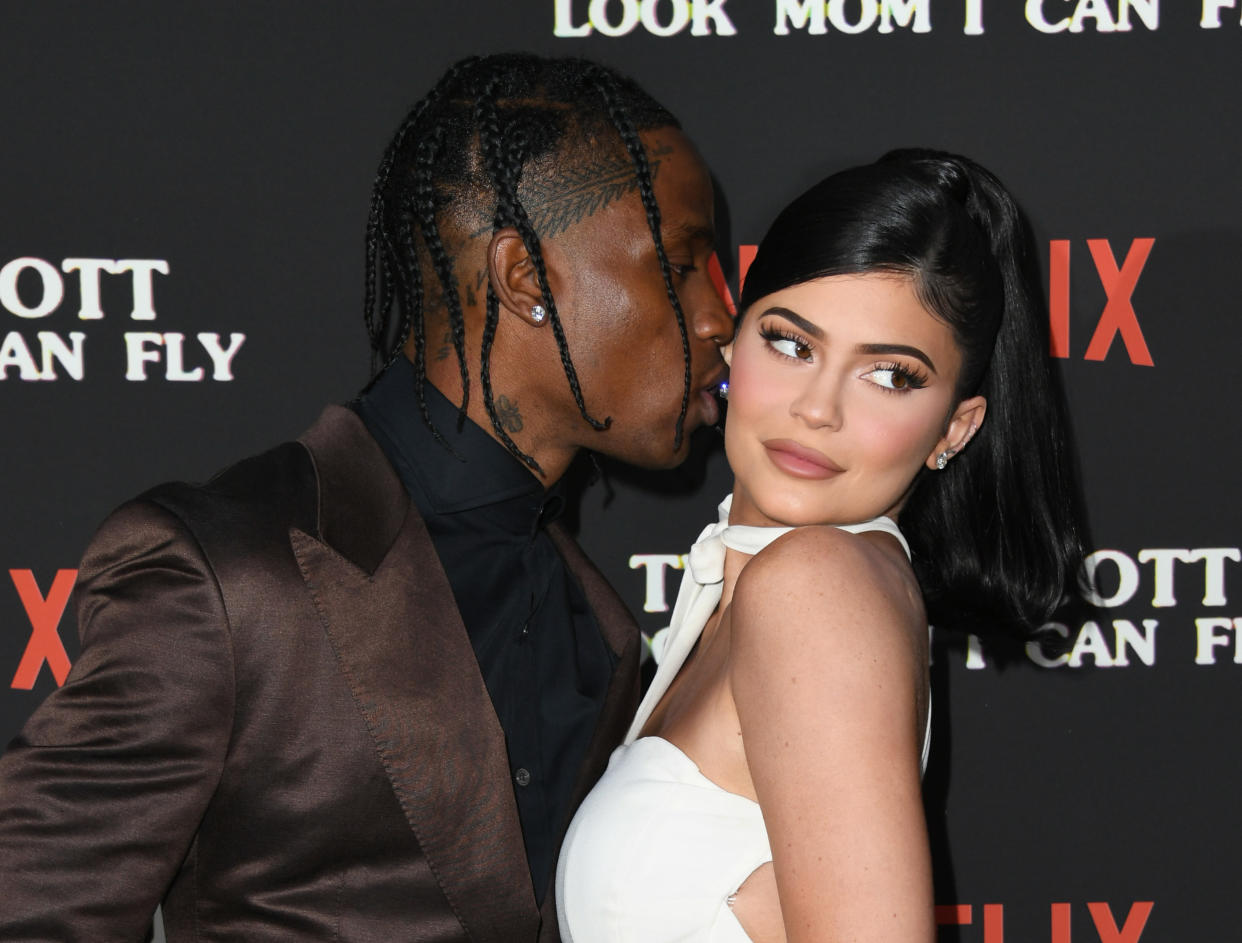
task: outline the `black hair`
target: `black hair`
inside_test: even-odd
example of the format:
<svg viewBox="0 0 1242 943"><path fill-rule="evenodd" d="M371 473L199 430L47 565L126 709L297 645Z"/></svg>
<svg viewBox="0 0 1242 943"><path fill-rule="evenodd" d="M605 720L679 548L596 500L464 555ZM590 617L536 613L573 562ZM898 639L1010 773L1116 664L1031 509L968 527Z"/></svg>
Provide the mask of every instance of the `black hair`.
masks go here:
<svg viewBox="0 0 1242 943"><path fill-rule="evenodd" d="M675 430L675 448L681 444L691 382L689 337L660 233L660 210L653 191L653 170L637 132L659 127L681 127L674 116L631 80L603 66L583 59L550 59L527 54L504 54L464 59L451 67L405 118L383 155L375 181L367 231L364 312L375 376L401 355L407 338L413 337L416 394L423 419L442 442L426 405L426 276L435 277L442 292L463 389L458 426L465 420L470 386L464 341L465 325L454 261L441 236L441 218L464 209L479 216L493 232L509 226L517 229L533 262L545 310L559 350L565 376L583 419L597 429L607 428L611 420L594 418L588 411L549 284L540 240L564 227L563 221L533 219L518 192L524 180L535 188L560 186L548 176L549 169L572 172L574 163L606 146L611 135L630 160L672 309L681 333L685 368L682 406ZM479 376L485 405L496 435L509 451L538 472L539 463L518 448L502 425L493 400L489 362L499 318L499 300L488 284Z"/></svg>
<svg viewBox="0 0 1242 943"><path fill-rule="evenodd" d="M1000 180L977 163L953 154L911 149L891 152L874 163L833 174L797 198L780 214L764 238L746 278L740 306L743 312L760 297L801 282L832 275L886 272L910 275L921 303L950 327L963 358L955 401L981 394L987 401L986 419L968 446L941 471L921 470L900 516L931 621L939 627L1023 636L1038 628L1072 591L1083 556L1085 521L1063 397L1049 358L1048 325L1030 226Z"/></svg>

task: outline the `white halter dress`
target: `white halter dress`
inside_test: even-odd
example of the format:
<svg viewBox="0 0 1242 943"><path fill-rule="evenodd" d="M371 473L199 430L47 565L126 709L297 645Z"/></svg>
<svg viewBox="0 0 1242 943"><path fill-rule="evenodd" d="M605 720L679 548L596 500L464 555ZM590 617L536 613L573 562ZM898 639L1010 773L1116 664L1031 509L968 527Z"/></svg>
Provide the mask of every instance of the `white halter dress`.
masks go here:
<svg viewBox="0 0 1242 943"><path fill-rule="evenodd" d="M722 596L725 547L753 555L793 528L727 525L731 495L719 507L719 523L707 526L691 550L669 627L656 635L652 647L659 667L622 745L614 751L604 774L575 815L562 846L556 878L558 914L563 943L750 943L726 901L753 872L773 858L759 805L747 797L728 792L703 776L695 763L667 739L637 736L685 661ZM882 517L860 524L840 527L850 532L881 531L894 535L909 555L909 547L892 520ZM922 763L926 766L930 738L925 732Z"/></svg>

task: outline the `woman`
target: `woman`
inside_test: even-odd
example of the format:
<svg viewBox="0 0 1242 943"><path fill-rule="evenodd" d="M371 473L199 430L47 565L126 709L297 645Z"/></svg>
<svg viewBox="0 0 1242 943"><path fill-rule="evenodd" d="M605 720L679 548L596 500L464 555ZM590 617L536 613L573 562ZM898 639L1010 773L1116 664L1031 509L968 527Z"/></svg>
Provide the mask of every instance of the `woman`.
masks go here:
<svg viewBox="0 0 1242 943"><path fill-rule="evenodd" d="M929 725L928 624L1019 632L1041 623L1061 601L1083 553L1060 404L1053 385L1031 243L1018 209L995 177L964 157L906 150L825 179L784 209L767 234L746 279L737 334L725 354L731 370L725 444L736 482L720 516L693 547L658 672L623 745L569 828L557 873L562 935L576 943L778 940L931 941L934 937L931 867L920 793Z"/></svg>

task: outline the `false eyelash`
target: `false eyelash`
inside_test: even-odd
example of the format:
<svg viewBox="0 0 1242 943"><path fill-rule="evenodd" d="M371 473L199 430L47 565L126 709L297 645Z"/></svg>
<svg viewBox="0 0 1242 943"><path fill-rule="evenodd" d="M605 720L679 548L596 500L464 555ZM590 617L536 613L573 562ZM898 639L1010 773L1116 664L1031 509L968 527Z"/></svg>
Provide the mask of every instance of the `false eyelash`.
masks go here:
<svg viewBox="0 0 1242 943"><path fill-rule="evenodd" d="M929 379L928 375L924 372L905 365L892 362L878 362L871 367L871 372L886 371L905 378L908 385L904 388L899 388L880 387L889 392L899 393L911 390L924 389Z"/></svg>
<svg viewBox="0 0 1242 943"><path fill-rule="evenodd" d="M778 340L787 340L813 351L814 346L808 339L801 335L787 329L769 326L759 328L760 337L767 343Z"/></svg>

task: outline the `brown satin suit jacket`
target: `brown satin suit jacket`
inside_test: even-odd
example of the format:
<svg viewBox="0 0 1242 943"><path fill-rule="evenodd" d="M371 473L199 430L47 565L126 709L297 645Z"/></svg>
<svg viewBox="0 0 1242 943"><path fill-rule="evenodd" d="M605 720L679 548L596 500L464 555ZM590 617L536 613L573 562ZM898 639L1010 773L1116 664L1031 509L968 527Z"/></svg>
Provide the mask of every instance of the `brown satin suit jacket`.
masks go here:
<svg viewBox="0 0 1242 943"><path fill-rule="evenodd" d="M0 940L140 941L161 898L169 941L556 941L554 892L536 908L502 734L452 595L421 518L376 443L352 411L332 406L304 437L234 466L205 486L164 485L117 510L94 538L80 569L77 597L82 652L65 685L49 697L0 761ZM621 601L565 532L552 537L587 595L618 666L577 787L575 807L597 778L635 709L638 686L638 630Z"/></svg>

